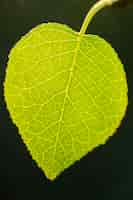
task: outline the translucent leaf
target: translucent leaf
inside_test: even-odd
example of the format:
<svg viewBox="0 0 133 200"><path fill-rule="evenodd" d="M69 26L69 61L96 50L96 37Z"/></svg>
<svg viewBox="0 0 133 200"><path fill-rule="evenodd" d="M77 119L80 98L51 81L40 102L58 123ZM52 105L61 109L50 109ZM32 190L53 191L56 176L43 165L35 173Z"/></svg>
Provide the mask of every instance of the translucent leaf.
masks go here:
<svg viewBox="0 0 133 200"><path fill-rule="evenodd" d="M7 106L10 112L12 120L16 125L23 140L31 154L33 159L37 162L38 166L43 170L48 178L52 180L64 170L99 145L104 144L107 140L116 130L120 124L125 112L127 104L127 86L125 74L123 67L117 55L110 45L106 41L99 37L94 35L85 35L81 36L70 28L64 25L52 23L42 24L32 30L21 39L11 51L6 74L5 85L5 95Z"/></svg>

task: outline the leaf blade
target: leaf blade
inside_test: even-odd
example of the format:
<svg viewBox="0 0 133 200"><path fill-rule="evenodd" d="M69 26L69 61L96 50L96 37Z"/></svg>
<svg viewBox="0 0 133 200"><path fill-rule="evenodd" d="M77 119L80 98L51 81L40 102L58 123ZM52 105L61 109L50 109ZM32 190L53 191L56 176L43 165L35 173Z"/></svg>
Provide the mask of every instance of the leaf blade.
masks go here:
<svg viewBox="0 0 133 200"><path fill-rule="evenodd" d="M23 139L32 155L33 159L37 162L39 167L43 170L48 178L52 180L65 169L99 145L105 143L107 139L111 136L119 125L125 113L127 105L127 86L125 74L123 67L117 55L110 45L104 40L97 36L89 35L79 36L79 34L68 27L64 25L53 23L49 23L38 26L20 40L10 53L5 83L5 96L8 108L14 123L16 124Z"/></svg>

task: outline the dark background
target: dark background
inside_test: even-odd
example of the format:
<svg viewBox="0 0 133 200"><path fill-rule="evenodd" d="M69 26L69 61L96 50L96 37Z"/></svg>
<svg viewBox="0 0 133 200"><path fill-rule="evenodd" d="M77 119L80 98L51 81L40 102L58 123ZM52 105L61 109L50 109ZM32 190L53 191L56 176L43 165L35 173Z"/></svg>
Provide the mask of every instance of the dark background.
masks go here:
<svg viewBox="0 0 133 200"><path fill-rule="evenodd" d="M133 7L123 8L108 8L99 13L88 28L88 32L100 35L112 44L112 45L117 51L124 65L126 70L129 88L129 104L126 116L116 134L103 146L96 149L91 153L90 153L79 162L65 171L58 179L53 182L48 181L32 159L26 149L26 148L18 134L18 130L12 123L5 105L3 94L3 85L8 54L13 45L19 40L21 36L28 32L33 27L43 22L53 21L67 24L77 30L79 30L84 17L89 8L95 2L92 0L10 0L0 0L0 199L6 200L11 199L15 200L34 199L40 200L45 199L75 199L106 200L124 200L133 199L133 124L132 120L133 114L133 33Z"/></svg>

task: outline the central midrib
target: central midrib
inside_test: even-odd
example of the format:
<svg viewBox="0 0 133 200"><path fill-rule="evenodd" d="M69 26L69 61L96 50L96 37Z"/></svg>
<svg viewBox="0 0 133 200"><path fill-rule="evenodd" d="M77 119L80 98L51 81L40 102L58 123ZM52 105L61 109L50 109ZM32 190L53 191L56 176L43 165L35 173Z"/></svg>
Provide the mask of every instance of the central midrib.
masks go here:
<svg viewBox="0 0 133 200"><path fill-rule="evenodd" d="M66 85L65 94L61 110L60 116L58 121L59 121L58 129L55 142L55 148L54 152L53 157L54 158L56 151L56 149L59 137L61 127L61 123L63 119L65 108L66 100L69 95L68 92L69 94L69 90L71 83L72 79L74 70L74 67L76 63L77 54L80 46L81 36L82 35L78 35L77 38L77 43L75 49L73 58L71 68L68 70L70 71L67 83Z"/></svg>

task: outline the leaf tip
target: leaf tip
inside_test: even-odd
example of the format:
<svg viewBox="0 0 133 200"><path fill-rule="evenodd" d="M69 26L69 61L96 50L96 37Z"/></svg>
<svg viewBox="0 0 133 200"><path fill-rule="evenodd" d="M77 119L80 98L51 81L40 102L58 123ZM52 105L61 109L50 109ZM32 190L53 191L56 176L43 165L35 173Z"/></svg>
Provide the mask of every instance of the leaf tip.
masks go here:
<svg viewBox="0 0 133 200"><path fill-rule="evenodd" d="M52 182L57 178L57 175L54 171L53 173L51 169L45 169L45 171L44 172L47 179Z"/></svg>

